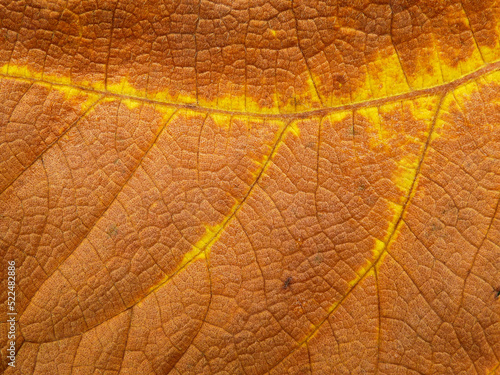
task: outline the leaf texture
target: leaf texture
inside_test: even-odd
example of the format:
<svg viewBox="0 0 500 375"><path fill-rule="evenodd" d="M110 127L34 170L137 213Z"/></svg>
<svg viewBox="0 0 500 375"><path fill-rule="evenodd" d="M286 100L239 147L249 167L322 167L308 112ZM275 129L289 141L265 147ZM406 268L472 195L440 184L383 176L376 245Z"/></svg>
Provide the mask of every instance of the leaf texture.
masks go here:
<svg viewBox="0 0 500 375"><path fill-rule="evenodd" d="M486 374L500 372L500 306L495 294L500 286L500 6L496 1L428 2L396 1L323 2L307 1L146 1L142 4L124 1L4 1L0 1L0 247L3 260L16 260L18 329L16 368L8 367L6 334L2 334L2 368L6 374ZM2 311L6 317L7 288L1 287Z"/></svg>

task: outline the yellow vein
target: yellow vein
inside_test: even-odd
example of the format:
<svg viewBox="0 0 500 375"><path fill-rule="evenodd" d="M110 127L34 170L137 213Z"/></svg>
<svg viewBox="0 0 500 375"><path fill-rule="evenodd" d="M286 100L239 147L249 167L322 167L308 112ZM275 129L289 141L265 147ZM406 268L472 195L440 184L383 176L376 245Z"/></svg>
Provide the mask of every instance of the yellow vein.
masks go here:
<svg viewBox="0 0 500 375"><path fill-rule="evenodd" d="M203 247L190 259L180 267L165 280L149 290L149 292L122 311L89 328L89 330L98 326L131 309L146 298L148 296L166 284L182 270L184 269L208 249L209 249L222 233L244 204L259 181L267 169L286 133L286 131L289 127L291 122L288 122L281 131L268 156L264 162L262 167L258 175L243 198L224 221L221 227ZM44 343L53 342L83 334L79 333L74 335L64 337L49 341L44 341ZM168 123L175 113L166 121ZM80 243L81 244L86 237L84 237ZM57 269L48 276L50 277ZM128 180L123 184L126 185ZM32 341L24 341L28 343ZM112 205L110 204L106 209Z"/></svg>
<svg viewBox="0 0 500 375"><path fill-rule="evenodd" d="M309 334L285 357L267 371L269 372L285 359L291 355L303 345L308 342L319 329L342 304L353 291L365 278L380 262L389 247L403 220L403 216L416 188L416 182L420 174L421 168L429 147L442 102L447 93L446 91L441 96L433 119L429 131L422 155L418 163L413 181L399 216L393 229L381 252L371 265L361 274L356 282L350 287L342 298L337 302L332 310L328 312L321 322L313 328Z"/></svg>

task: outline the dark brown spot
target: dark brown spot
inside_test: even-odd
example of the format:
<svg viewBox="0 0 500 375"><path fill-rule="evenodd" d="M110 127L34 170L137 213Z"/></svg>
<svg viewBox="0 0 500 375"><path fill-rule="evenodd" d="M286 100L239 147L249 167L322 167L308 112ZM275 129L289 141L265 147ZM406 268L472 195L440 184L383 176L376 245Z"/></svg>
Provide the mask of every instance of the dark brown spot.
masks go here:
<svg viewBox="0 0 500 375"><path fill-rule="evenodd" d="M284 290L288 289L292 281L292 277L289 277L284 281L283 285L283 289L286 289Z"/></svg>
<svg viewBox="0 0 500 375"><path fill-rule="evenodd" d="M333 88L336 90L340 89L347 81L346 77L344 77L344 75L339 74L341 75L335 75L333 78Z"/></svg>
<svg viewBox="0 0 500 375"><path fill-rule="evenodd" d="M345 75L336 75L334 79L339 83L342 85L346 83L347 81L347 79L343 76Z"/></svg>

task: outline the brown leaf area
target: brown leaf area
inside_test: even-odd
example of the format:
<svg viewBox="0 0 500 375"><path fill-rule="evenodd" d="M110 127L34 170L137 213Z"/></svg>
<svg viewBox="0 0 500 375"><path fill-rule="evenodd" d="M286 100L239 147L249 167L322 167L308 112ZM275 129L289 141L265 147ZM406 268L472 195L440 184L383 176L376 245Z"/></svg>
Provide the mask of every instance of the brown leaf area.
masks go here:
<svg viewBox="0 0 500 375"><path fill-rule="evenodd" d="M500 4L495 1L358 1L354 2L278 1L99 1L0 1L0 252L6 274L8 260L16 260L17 355L15 369L7 365L7 283L1 283L1 368L7 374L489 374L500 373L500 173Z"/></svg>

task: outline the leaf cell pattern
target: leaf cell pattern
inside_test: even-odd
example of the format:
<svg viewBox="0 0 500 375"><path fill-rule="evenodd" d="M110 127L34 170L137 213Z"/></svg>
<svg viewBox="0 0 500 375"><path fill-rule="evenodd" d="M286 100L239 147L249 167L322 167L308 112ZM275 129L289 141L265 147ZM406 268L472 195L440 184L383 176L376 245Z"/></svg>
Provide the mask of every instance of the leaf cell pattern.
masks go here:
<svg viewBox="0 0 500 375"><path fill-rule="evenodd" d="M483 374L500 372L500 312L496 294L500 278L500 6L494 1L431 2L395 1L324 2L306 1L147 1L141 5L125 1L4 1L0 1L0 245L2 259L16 259L18 328L16 369L10 368L4 356L1 365L6 374L192 374ZM0 287L4 317L8 290ZM3 355L8 342L2 334Z"/></svg>

